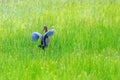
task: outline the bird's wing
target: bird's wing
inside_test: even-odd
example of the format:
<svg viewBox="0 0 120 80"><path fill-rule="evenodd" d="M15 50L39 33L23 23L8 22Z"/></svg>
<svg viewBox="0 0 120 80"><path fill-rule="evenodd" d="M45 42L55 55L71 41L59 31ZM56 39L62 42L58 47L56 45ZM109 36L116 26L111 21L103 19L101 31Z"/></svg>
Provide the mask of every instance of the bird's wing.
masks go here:
<svg viewBox="0 0 120 80"><path fill-rule="evenodd" d="M33 32L32 35L32 41L37 41L39 38L42 39L42 34L41 34L37 32Z"/></svg>
<svg viewBox="0 0 120 80"><path fill-rule="evenodd" d="M53 35L54 33L54 29L52 29L48 31L43 35L46 36L47 35L49 37Z"/></svg>

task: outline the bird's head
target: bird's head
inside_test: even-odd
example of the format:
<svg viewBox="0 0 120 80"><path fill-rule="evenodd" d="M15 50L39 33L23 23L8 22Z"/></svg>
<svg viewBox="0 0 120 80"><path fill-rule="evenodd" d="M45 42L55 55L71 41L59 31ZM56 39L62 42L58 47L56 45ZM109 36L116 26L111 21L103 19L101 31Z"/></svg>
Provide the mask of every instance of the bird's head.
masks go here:
<svg viewBox="0 0 120 80"><path fill-rule="evenodd" d="M48 30L47 26L44 26L43 31L47 32Z"/></svg>

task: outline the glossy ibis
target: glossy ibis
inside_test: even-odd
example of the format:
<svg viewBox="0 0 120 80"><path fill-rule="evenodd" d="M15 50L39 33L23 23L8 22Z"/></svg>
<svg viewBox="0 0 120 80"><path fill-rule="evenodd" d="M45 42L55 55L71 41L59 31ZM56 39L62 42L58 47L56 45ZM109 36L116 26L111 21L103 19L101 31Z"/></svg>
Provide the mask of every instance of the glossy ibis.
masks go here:
<svg viewBox="0 0 120 80"><path fill-rule="evenodd" d="M54 29L48 30L47 26L44 26L43 31L45 31L45 34L43 35L38 32L33 32L32 35L32 41L34 42L38 41L39 38L41 42L41 44L37 47L42 47L40 48L44 49L48 46L49 40L50 38L48 37L53 36L54 32Z"/></svg>

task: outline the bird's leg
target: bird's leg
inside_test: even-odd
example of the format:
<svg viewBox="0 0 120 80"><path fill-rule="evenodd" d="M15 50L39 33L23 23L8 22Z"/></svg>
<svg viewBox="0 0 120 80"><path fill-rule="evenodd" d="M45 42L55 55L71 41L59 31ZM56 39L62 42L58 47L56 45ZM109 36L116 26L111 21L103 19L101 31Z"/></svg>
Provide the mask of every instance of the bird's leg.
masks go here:
<svg viewBox="0 0 120 80"><path fill-rule="evenodd" d="M45 46L43 46L42 48L44 51L45 47Z"/></svg>
<svg viewBox="0 0 120 80"><path fill-rule="evenodd" d="M43 44L43 40L41 40L41 44L37 46L40 47L42 48Z"/></svg>
<svg viewBox="0 0 120 80"><path fill-rule="evenodd" d="M42 47L41 43L39 46L38 44L38 47Z"/></svg>
<svg viewBox="0 0 120 80"><path fill-rule="evenodd" d="M44 43L45 42L41 40L41 44L37 46L43 49L44 51L45 48Z"/></svg>

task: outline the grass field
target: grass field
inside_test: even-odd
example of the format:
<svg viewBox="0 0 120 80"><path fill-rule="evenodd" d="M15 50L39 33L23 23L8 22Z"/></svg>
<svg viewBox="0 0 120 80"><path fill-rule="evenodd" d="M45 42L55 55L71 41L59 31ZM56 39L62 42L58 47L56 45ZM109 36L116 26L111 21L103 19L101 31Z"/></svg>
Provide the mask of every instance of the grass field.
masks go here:
<svg viewBox="0 0 120 80"><path fill-rule="evenodd" d="M0 80L120 80L120 0L15 0L0 0ZM32 42L31 36L32 32L37 31L41 33L44 25L48 25L49 29L55 28L55 34L51 38L49 45L45 51L37 47L41 41L36 42Z"/></svg>

